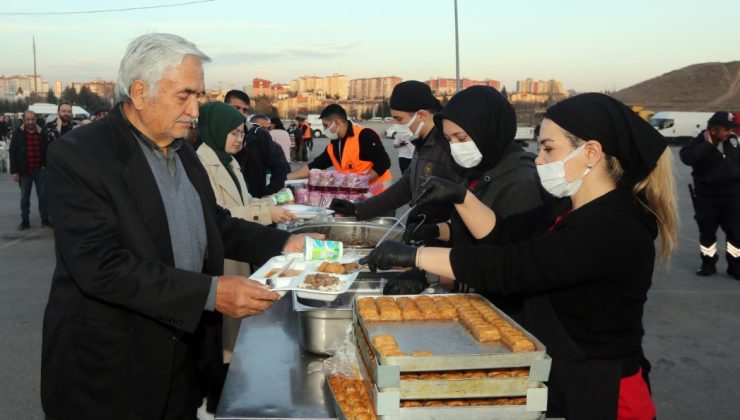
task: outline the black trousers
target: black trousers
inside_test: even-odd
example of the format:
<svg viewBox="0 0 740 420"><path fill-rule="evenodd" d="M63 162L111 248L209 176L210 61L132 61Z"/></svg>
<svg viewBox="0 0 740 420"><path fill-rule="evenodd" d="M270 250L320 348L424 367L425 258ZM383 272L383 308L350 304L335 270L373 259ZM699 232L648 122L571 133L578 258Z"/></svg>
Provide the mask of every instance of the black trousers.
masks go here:
<svg viewBox="0 0 740 420"><path fill-rule="evenodd" d="M733 197L716 197L700 195L696 195L694 200L695 212L695 219L698 225L700 236L700 244L705 249L710 248L717 243L716 233L719 226L725 233L729 247L740 247L740 195ZM727 254L728 262L734 263L737 259L732 257L729 253ZM703 252L702 254L706 256L713 256Z"/></svg>
<svg viewBox="0 0 740 420"><path fill-rule="evenodd" d="M195 351L191 345L178 341L175 348L175 352L173 360L173 369L166 407L160 420L197 420L197 409L202 404L201 393L197 382L196 375ZM52 416L45 415L45 420L63 420ZM139 397L144 399L149 396L141 394Z"/></svg>
<svg viewBox="0 0 740 420"><path fill-rule="evenodd" d="M184 342L178 341L176 345L173 363L173 370L165 413L162 420L195 420L197 417L197 409L202 404L201 393L196 373L196 353L192 345ZM147 397L142 395L142 399Z"/></svg>
<svg viewBox="0 0 740 420"><path fill-rule="evenodd" d="M296 143L296 147L295 151L296 151L294 159L295 161L306 162L308 161L307 139L300 138L302 139L297 139Z"/></svg>
<svg viewBox="0 0 740 420"><path fill-rule="evenodd" d="M403 174L409 166L412 160L413 159L398 157L401 174L402 173Z"/></svg>

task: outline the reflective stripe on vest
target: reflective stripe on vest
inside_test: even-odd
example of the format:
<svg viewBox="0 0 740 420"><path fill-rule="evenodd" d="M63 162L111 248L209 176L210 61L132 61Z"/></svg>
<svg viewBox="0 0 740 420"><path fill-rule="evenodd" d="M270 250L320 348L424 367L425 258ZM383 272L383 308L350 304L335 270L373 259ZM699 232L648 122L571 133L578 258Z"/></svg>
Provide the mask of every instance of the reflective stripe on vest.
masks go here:
<svg viewBox="0 0 740 420"><path fill-rule="evenodd" d="M364 127L356 125L352 125L354 135L346 138L342 141L343 145L341 152L341 165L336 157L331 142L327 146L327 152L336 170L345 173L355 173L359 174L366 173L373 168L373 162L360 160L360 149L359 136ZM388 188L392 180L390 169L388 169L375 180L370 183L369 188L372 195L376 195Z"/></svg>

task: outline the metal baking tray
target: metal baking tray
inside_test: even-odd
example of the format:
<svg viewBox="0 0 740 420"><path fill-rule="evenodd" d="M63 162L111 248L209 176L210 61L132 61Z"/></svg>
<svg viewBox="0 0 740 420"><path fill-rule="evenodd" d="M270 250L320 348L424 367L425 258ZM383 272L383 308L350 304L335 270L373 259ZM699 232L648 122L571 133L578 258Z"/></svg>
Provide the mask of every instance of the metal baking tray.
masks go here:
<svg viewBox="0 0 740 420"><path fill-rule="evenodd" d="M444 379L434 380L407 380L401 379L398 366L382 366L378 364L362 331L355 326L355 337L361 359L370 375L374 384L381 390L389 389L398 391L400 400L417 399L446 399L469 398L502 397L513 397L527 395L528 389L545 387L541 381L548 379L538 369L535 363L534 376L526 377L486 378ZM549 373L549 359L545 359L547 366L546 372Z"/></svg>
<svg viewBox="0 0 740 420"><path fill-rule="evenodd" d="M377 415L388 414L399 415L400 401L397 393L392 392L380 393L372 382L366 367L361 361L361 357L358 352L356 355L359 363L358 369L360 377L364 383L374 409ZM331 403L337 418L341 420L347 420L347 416L343 411L330 385L330 381L326 377L325 384L325 391L327 398Z"/></svg>
<svg viewBox="0 0 740 420"><path fill-rule="evenodd" d="M401 372L439 371L446 370L464 370L527 367L539 360L547 359L545 346L535 337L480 295L475 295L487 304L505 320L523 332L527 338L535 344L536 351L513 353L502 343L479 343L460 322L432 320L426 321L377 322L367 323L361 318L355 306L354 315L355 323L360 326L368 341L370 350L380 365L389 365L398 366ZM371 343L372 337L381 334L390 334L394 336L401 350L409 354L418 351L432 351L435 355L422 357L404 356L381 356ZM389 296L396 299L404 296ZM549 365L547 369L549 376Z"/></svg>
<svg viewBox="0 0 740 420"><path fill-rule="evenodd" d="M400 416L385 416L381 418L384 420L414 420L419 419L442 420L457 420L461 419L472 420L488 420L492 419L503 420L545 420L545 414L541 411L528 411L526 405L520 405L516 406L468 406L446 407L408 407L400 408Z"/></svg>
<svg viewBox="0 0 740 420"><path fill-rule="evenodd" d="M544 412L547 406L547 388L542 384L537 388L530 388L523 394L527 399L526 405L492 406L433 407L413 407L401 408L399 389L379 389L373 381L366 357L358 340L357 355L359 363L358 369L368 391L372 403L377 414L380 419L446 419L457 420L461 418L470 419L544 419ZM328 380L325 380L327 399L332 402L336 414L339 419L347 419L334 395Z"/></svg>

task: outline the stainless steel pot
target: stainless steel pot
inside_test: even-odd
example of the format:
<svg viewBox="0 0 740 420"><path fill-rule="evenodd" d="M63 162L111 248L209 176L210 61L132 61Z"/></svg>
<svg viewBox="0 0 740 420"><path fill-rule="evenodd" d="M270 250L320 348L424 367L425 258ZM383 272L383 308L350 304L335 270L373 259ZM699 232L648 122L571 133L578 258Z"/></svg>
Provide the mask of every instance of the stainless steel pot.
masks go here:
<svg viewBox="0 0 740 420"><path fill-rule="evenodd" d="M352 303L356 295L382 295L382 280L361 281L357 280L352 286L348 292L341 295L333 302L325 302L298 298L295 293L292 293L294 311L298 313L299 319L298 327L299 335L299 342L302 348L312 353L319 354L328 354L331 348L346 338L347 332L352 320Z"/></svg>
<svg viewBox="0 0 740 420"><path fill-rule="evenodd" d="M310 223L304 224L291 230L294 233L318 233L325 234L327 239L345 242L343 247L348 248L370 249L373 248L381 237L385 234L388 229L396 220L392 218L380 218L369 221L360 222L356 221L352 218L337 218L334 222L320 223ZM391 233L387 239L392 240L401 241L404 229L400 224ZM361 244L353 245L352 242L365 242Z"/></svg>

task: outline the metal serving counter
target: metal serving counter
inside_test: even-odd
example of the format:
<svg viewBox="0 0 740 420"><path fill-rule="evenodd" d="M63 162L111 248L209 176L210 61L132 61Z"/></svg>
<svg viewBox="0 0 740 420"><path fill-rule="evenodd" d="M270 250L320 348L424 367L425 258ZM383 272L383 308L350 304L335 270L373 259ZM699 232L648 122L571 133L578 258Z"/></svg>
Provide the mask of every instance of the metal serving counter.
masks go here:
<svg viewBox="0 0 740 420"><path fill-rule="evenodd" d="M243 320L237 342L216 415L216 419L335 419L334 411L324 392L324 376L322 372L307 373L309 363L316 361L321 361L325 358L312 354L300 348L298 333L298 314L293 311L291 303L291 296L286 295L265 312L260 315Z"/></svg>

